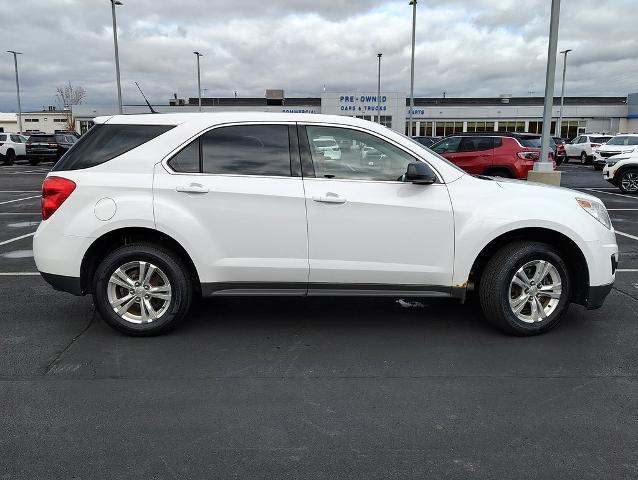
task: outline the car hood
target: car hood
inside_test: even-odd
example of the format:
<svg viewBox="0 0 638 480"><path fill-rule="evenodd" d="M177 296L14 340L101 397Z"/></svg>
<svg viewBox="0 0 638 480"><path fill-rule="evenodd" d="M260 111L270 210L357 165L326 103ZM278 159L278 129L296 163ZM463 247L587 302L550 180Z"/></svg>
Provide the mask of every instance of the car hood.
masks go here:
<svg viewBox="0 0 638 480"><path fill-rule="evenodd" d="M519 194L525 196L536 197L534 196L553 197L560 201L568 198L572 199L576 197L581 198L600 203L602 203L597 197L564 187L562 187L523 180L509 179L499 178L496 182L500 187L507 191L508 194Z"/></svg>
<svg viewBox="0 0 638 480"><path fill-rule="evenodd" d="M635 149L638 148L634 145L604 145L598 148L599 152L603 151L604 152L616 152L620 153L624 151Z"/></svg>

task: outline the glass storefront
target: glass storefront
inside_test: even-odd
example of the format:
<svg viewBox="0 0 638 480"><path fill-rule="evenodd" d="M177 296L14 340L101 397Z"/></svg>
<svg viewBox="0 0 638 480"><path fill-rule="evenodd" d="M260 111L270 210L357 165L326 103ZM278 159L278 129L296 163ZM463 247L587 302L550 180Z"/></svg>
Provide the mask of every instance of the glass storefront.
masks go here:
<svg viewBox="0 0 638 480"><path fill-rule="evenodd" d="M494 131L495 122L491 121L467 121L467 132L483 132Z"/></svg>

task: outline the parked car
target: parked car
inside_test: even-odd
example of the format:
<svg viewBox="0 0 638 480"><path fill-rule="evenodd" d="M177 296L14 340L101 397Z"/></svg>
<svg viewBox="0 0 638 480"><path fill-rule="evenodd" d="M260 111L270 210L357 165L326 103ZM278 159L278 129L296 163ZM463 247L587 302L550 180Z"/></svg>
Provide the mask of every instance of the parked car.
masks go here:
<svg viewBox="0 0 638 480"><path fill-rule="evenodd" d="M603 169L603 178L620 189L624 193L634 194L638 193L638 148L631 151L614 155L606 159L606 163Z"/></svg>
<svg viewBox="0 0 638 480"><path fill-rule="evenodd" d="M14 133L0 133L0 161L7 165L12 165L16 159L25 157L26 153L25 144L21 135Z"/></svg>
<svg viewBox="0 0 638 480"><path fill-rule="evenodd" d="M410 137L415 141L416 141L426 147L429 147L441 139L441 137L425 136L413 136L415 137Z"/></svg>
<svg viewBox="0 0 638 480"><path fill-rule="evenodd" d="M559 137L551 137L554 142L555 146L555 154L554 159L557 166L561 165L565 160L565 144L566 144L565 140Z"/></svg>
<svg viewBox="0 0 638 480"><path fill-rule="evenodd" d="M54 133L57 134L64 134L73 136L77 139L80 138L80 134L74 130L55 130Z"/></svg>
<svg viewBox="0 0 638 480"><path fill-rule="evenodd" d="M610 139L608 142L594 150L594 167L599 170L602 170L607 163L607 159L618 154L629 154L635 151L638 151L638 134L619 134Z"/></svg>
<svg viewBox="0 0 638 480"><path fill-rule="evenodd" d="M344 116L279 113L225 113L98 116L94 125L52 169L42 186L42 219L33 240L35 262L44 279L57 289L80 295L91 293L98 312L111 327L131 335L153 335L169 330L185 318L194 295L333 295L464 298L475 294L487 319L499 328L516 335L536 335L555 326L571 302L597 309L613 286L618 255L615 234L604 205L594 196L567 189L467 175L462 169L398 133L372 122ZM363 166L357 154L326 162L323 153L309 147L317 138L344 138L372 147L387 156L382 168ZM489 137L506 142L515 138L504 135Z"/></svg>
<svg viewBox="0 0 638 480"><path fill-rule="evenodd" d="M526 179L528 173L540 158L541 135L510 132L484 132L482 133L469 133L455 134L445 138L436 143L429 148L469 173L511 178ZM550 160L554 154L550 152Z"/></svg>
<svg viewBox="0 0 638 480"><path fill-rule="evenodd" d="M585 164L590 162L593 160L594 150L610 140L613 137L609 135L591 134L583 134L574 138L572 141L565 144L565 162L567 162L573 158L578 158L581 164Z"/></svg>
<svg viewBox="0 0 638 480"><path fill-rule="evenodd" d="M75 136L67 134L32 134L26 144L26 154L29 164L36 165L43 161L51 161L55 162L61 158L66 152L77 140Z"/></svg>
<svg viewBox="0 0 638 480"><path fill-rule="evenodd" d="M326 159L333 160L339 160L341 157L341 150L335 138L331 137L321 137L313 140L312 144L315 151L323 154Z"/></svg>

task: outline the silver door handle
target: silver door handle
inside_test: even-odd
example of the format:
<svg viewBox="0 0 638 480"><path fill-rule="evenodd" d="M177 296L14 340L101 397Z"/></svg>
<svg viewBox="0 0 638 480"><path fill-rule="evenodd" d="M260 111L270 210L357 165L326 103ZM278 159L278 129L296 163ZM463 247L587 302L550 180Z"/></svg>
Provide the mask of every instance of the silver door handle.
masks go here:
<svg viewBox="0 0 638 480"><path fill-rule="evenodd" d="M175 189L177 192L188 193L207 193L209 192L209 188L205 186L200 184L193 183L185 186L176 186Z"/></svg>
<svg viewBox="0 0 638 480"><path fill-rule="evenodd" d="M325 203L342 204L346 202L346 198L344 197L339 196L335 194L330 194L329 192L329 194L322 196L313 196L312 199L313 201L318 202Z"/></svg>

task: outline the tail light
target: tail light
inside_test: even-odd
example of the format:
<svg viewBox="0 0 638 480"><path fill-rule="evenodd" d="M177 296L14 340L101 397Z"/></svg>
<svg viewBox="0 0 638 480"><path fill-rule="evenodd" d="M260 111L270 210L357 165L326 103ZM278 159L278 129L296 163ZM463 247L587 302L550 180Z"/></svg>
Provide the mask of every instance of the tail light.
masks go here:
<svg viewBox="0 0 638 480"><path fill-rule="evenodd" d="M592 143L591 146L592 148L599 147L603 144L597 143Z"/></svg>
<svg viewBox="0 0 638 480"><path fill-rule="evenodd" d="M76 187L75 182L65 178L53 176L45 179L42 185L42 190L41 209L42 219L46 220L54 214L55 212L70 195Z"/></svg>
<svg viewBox="0 0 638 480"><path fill-rule="evenodd" d="M529 151L524 151L522 152L518 152L517 155L520 158L524 160L529 160L538 161L540 157L540 153L539 152Z"/></svg>

